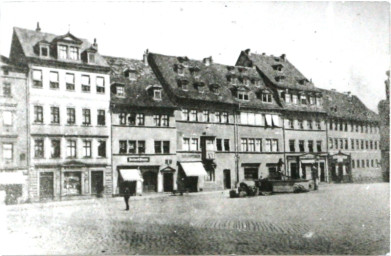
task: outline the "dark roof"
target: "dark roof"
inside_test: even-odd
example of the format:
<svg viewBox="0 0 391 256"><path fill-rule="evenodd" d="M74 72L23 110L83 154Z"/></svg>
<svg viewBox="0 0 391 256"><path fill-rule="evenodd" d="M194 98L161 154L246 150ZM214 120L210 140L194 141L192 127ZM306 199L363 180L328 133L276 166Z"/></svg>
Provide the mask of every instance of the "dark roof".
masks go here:
<svg viewBox="0 0 391 256"><path fill-rule="evenodd" d="M110 77L112 85L119 84L123 84L125 88L125 97L118 97L112 90L111 97L111 102L117 104L124 104L133 107L159 107L174 108L175 106L169 99L166 93L162 89L162 100L153 100L151 93L148 89L150 86L159 85L160 84L152 70L149 66L144 65L143 61L139 60L107 56L103 56L111 68ZM124 70L129 69L137 73L137 80L132 81L124 76Z"/></svg>
<svg viewBox="0 0 391 256"><path fill-rule="evenodd" d="M372 121L376 122L379 121L379 116L374 112L368 109L357 96L353 95L347 95L347 94L329 90L321 89L323 97L323 101L324 109L326 110L329 117L336 118L346 119L360 121Z"/></svg>
<svg viewBox="0 0 391 256"><path fill-rule="evenodd" d="M19 40L23 51L24 55L29 58L33 58L42 59L36 53L33 48L40 42L52 42L57 40L61 40L68 36L71 38L75 38L75 42L80 45L80 51L81 53L93 45L85 39L77 38L72 35L68 33L62 36L60 36L48 33L40 32L37 31L14 27L14 32ZM96 54L95 59L95 63L81 63L90 66L101 66L106 67L108 66L104 58L98 54ZM45 60L50 59L48 60L61 61L52 56L48 57L50 58L45 58Z"/></svg>
<svg viewBox="0 0 391 256"><path fill-rule="evenodd" d="M283 88L295 90L308 91L319 91L319 89L314 86L312 82L307 79L296 67L287 60L285 56L272 56L250 53L251 52L242 51L242 54L246 55L252 63L254 65L278 88ZM276 70L274 67L279 67L277 66L282 66L281 71ZM277 81L277 77L284 77L284 79ZM301 80L305 82L305 84L300 84Z"/></svg>
<svg viewBox="0 0 391 256"><path fill-rule="evenodd" d="M183 99L188 99L212 102L217 102L229 104L238 104L242 107L272 109L280 109L277 103L263 103L254 95L260 90L268 90L272 93L264 84L257 71L252 68L234 66L230 66L214 63L207 65L202 61L172 56L150 53L149 58L150 62L164 81L164 85L177 97ZM228 76L235 76L240 80L244 78L252 80L259 80L261 84L257 88L252 82L250 86L240 85L235 87L228 82ZM252 92L250 96L250 101L246 102L237 100L232 93L240 87L242 87ZM188 84L186 92L178 86L178 80L186 80ZM174 68L179 65L185 65L183 76L178 75ZM205 84L202 93L194 85L200 81ZM195 78L190 72L195 68L199 69L199 79ZM219 85L219 94L215 93L210 89L215 85Z"/></svg>
<svg viewBox="0 0 391 256"><path fill-rule="evenodd" d="M11 64L9 58L6 57L2 55L0 55L0 67L3 68L3 67L14 71L18 71L22 72L27 71L26 68L20 67L21 66L16 66Z"/></svg>

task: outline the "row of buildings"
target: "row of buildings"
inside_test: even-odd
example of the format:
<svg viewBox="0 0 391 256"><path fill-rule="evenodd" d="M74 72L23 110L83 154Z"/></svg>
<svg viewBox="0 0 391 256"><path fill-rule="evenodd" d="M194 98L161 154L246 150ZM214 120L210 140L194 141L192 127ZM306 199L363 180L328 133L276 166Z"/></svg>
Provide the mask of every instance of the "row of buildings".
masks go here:
<svg viewBox="0 0 391 256"><path fill-rule="evenodd" d="M231 66L214 63L211 56L197 61L184 56L167 56L146 51L141 60L104 56L99 53L96 40L92 43L68 33L60 36L42 32L38 25L36 30L14 28L9 58L1 57L0 128L0 188L21 187L20 200L39 200L89 197L93 195L119 195L124 184L130 184L135 194L150 192L170 192L177 189L178 180L190 191L215 190L235 187L240 180L252 180L261 177L279 177L280 173L291 178L311 178L311 166L317 166L321 182L347 182L381 178L379 116L368 109L356 96L318 88L292 65L285 55L273 56L251 53L249 49L240 53L236 64Z"/></svg>

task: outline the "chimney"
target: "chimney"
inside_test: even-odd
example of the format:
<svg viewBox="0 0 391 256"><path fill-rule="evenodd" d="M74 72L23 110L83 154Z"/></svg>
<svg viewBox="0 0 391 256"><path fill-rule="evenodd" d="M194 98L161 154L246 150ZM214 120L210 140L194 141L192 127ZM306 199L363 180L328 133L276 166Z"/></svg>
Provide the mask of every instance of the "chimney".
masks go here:
<svg viewBox="0 0 391 256"><path fill-rule="evenodd" d="M39 25L39 22L37 22L37 25L36 32L41 32L41 29Z"/></svg>
<svg viewBox="0 0 391 256"><path fill-rule="evenodd" d="M286 60L286 54L283 54L279 57L284 61Z"/></svg>
<svg viewBox="0 0 391 256"><path fill-rule="evenodd" d="M98 46L96 38L94 38L94 40L93 47L97 50L98 50Z"/></svg>
<svg viewBox="0 0 391 256"><path fill-rule="evenodd" d="M203 63L207 66L211 65L213 62L212 56L208 57L203 59Z"/></svg>
<svg viewBox="0 0 391 256"><path fill-rule="evenodd" d="M147 60L149 52L149 51L147 48L143 55L143 62L145 66L148 66L148 58Z"/></svg>

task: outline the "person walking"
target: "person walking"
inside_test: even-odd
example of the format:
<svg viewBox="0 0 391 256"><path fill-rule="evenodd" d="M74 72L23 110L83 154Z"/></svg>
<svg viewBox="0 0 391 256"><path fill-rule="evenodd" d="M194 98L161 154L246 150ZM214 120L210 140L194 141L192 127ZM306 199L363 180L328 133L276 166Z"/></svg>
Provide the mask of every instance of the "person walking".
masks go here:
<svg viewBox="0 0 391 256"><path fill-rule="evenodd" d="M130 190L128 186L126 186L124 190L124 198L126 206L126 209L124 210L128 211L129 209L129 202L130 194L131 196Z"/></svg>
<svg viewBox="0 0 391 256"><path fill-rule="evenodd" d="M311 174L314 185L314 190L317 190L318 188L318 169L314 166L313 165L311 172L312 170Z"/></svg>

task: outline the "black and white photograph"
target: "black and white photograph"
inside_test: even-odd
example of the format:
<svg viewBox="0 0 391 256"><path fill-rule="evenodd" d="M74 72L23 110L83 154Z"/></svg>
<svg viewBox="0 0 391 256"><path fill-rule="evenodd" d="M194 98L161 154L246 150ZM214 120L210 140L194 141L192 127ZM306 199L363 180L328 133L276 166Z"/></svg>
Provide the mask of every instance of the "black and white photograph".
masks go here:
<svg viewBox="0 0 391 256"><path fill-rule="evenodd" d="M0 1L0 255L390 255L390 191L389 176L391 27L389 2L361 1L212 1L10 1Z"/></svg>

